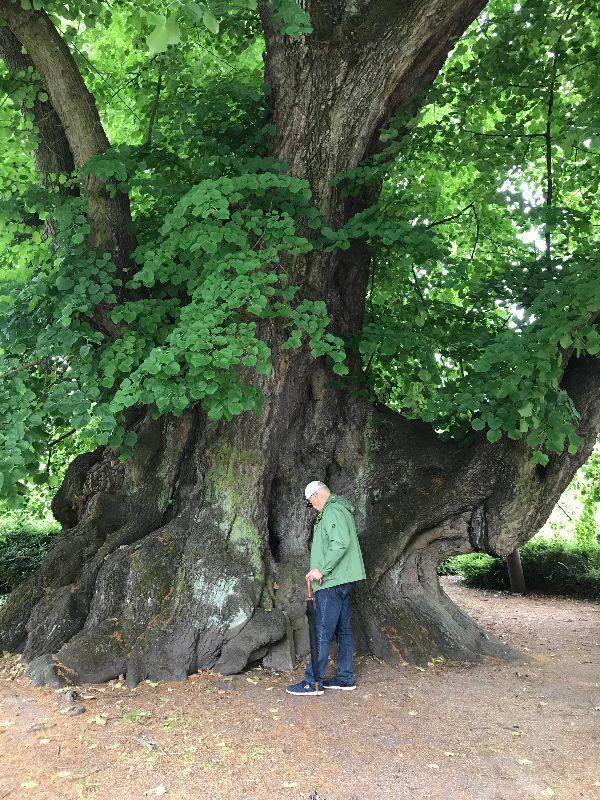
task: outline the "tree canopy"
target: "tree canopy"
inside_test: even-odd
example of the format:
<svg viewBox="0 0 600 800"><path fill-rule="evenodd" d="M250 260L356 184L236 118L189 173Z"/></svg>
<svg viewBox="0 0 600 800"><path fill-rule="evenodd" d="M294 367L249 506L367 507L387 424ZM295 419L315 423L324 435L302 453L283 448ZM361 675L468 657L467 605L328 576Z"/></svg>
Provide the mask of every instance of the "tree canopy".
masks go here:
<svg viewBox="0 0 600 800"><path fill-rule="evenodd" d="M143 11L134 3L43 4L71 52L98 110L111 146L83 163L36 170L32 154L42 142L36 110L49 96L33 67L3 70L0 77L0 127L5 144L0 159L0 419L0 481L6 497L16 502L33 474L44 474L49 443L75 429L81 448L109 444L126 457L136 439L126 416L142 405L156 414L177 414L200 402L213 420L261 410L261 392L255 375L270 372L270 351L262 334L276 321L285 332L284 349L309 345L313 357L325 356L339 378L406 415L432 422L440 434L469 442L473 431L487 429L488 440L526 438L538 463L547 463L549 452L577 451L576 411L559 381L570 352L598 354L600 338L595 324L600 303L597 233L598 138L596 120L599 24L592 3L525 0L522 4L493 0L459 42L419 109L403 108L381 134L379 150L357 169L335 178L349 198L374 188L373 201L336 229L314 204L309 184L273 159L268 87L264 87L262 26L253 2L152 4ZM374 253L363 330L348 335L330 318L327 303L294 282L294 257L312 250L346 248L359 240ZM95 236L83 191L91 180L99 180L108 197L128 196L131 207L132 257L122 264ZM311 36L308 16L292 0L274 2L281 31L290 36ZM361 353L364 373L348 375L347 354ZM42 5L22 0L23 10Z"/></svg>

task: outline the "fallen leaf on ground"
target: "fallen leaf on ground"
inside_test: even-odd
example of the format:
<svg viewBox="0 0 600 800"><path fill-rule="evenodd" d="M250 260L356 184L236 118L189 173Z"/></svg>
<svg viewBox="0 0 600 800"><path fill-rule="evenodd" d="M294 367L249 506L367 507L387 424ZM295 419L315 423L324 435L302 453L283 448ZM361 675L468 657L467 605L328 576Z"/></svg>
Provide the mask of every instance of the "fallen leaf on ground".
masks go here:
<svg viewBox="0 0 600 800"><path fill-rule="evenodd" d="M126 712L122 715L121 719L126 721L135 723L146 717L150 717L152 712L142 710L140 711L130 711Z"/></svg>
<svg viewBox="0 0 600 800"><path fill-rule="evenodd" d="M20 788L25 789L31 789L36 788L39 784L35 781L31 780L29 781L25 781L20 784Z"/></svg>
<svg viewBox="0 0 600 800"><path fill-rule="evenodd" d="M145 795L157 796L161 796L167 793L167 788L163 785L159 785L145 792Z"/></svg>
<svg viewBox="0 0 600 800"><path fill-rule="evenodd" d="M93 720L94 723L101 726L106 725L107 719L105 716L101 715L97 715Z"/></svg>
<svg viewBox="0 0 600 800"><path fill-rule="evenodd" d="M531 765L533 762L530 760L526 758L519 758L521 759L517 759L517 763L518 763L525 766Z"/></svg>

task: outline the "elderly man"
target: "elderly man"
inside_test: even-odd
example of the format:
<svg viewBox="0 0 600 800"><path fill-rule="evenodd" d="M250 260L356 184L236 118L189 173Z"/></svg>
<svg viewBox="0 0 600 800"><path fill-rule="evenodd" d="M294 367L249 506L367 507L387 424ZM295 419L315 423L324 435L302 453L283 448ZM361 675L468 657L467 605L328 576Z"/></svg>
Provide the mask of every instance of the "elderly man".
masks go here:
<svg viewBox="0 0 600 800"><path fill-rule="evenodd" d="M315 521L310 560L310 570L306 577L311 579L315 600L318 661L321 680L324 676L327 666L331 639L335 634L338 645L338 667L336 677L322 682L324 689L352 690L356 688L353 670L353 641L350 615L349 594L353 582L365 579L365 570L352 514L354 509L346 499L331 493L328 487L320 481L313 481L305 487L306 504L319 512ZM323 694L323 689L316 689L311 661L309 660L304 680L287 688L288 693L296 695L312 695Z"/></svg>

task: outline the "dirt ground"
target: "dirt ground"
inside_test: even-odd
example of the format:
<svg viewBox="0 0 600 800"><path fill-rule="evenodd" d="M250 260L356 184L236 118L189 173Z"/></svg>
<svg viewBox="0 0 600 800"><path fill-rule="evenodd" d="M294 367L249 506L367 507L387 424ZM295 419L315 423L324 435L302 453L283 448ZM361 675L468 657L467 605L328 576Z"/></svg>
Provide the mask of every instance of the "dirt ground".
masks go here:
<svg viewBox="0 0 600 800"><path fill-rule="evenodd" d="M473 666L440 663L424 671L411 667L393 669L371 658L357 658L357 689L353 692L328 692L322 697L296 697L285 694L285 685L302 677L302 667L283 677L257 668L227 681L207 671L182 682L142 683L132 691L119 682L81 687L70 704L64 692L30 686L16 655L0 659L0 798L124 800L162 796L169 800L383 800L534 800L552 797L557 800L600 799L600 604L536 596L522 597L464 589L456 578L443 578L445 590L482 625L522 651L524 660L509 664L488 662ZM86 710L72 717L74 708Z"/></svg>

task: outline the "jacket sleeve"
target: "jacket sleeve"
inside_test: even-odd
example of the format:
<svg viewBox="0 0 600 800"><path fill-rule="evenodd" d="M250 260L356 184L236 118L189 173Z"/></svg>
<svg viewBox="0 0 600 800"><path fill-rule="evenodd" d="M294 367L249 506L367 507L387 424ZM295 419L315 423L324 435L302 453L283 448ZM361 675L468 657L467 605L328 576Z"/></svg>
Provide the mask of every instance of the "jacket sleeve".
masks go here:
<svg viewBox="0 0 600 800"><path fill-rule="evenodd" d="M338 510L334 510L328 515L325 521L325 526L327 537L329 541L328 547L325 550L323 563L320 569L324 577L327 577L334 569L350 546L350 532L348 522L343 512Z"/></svg>

